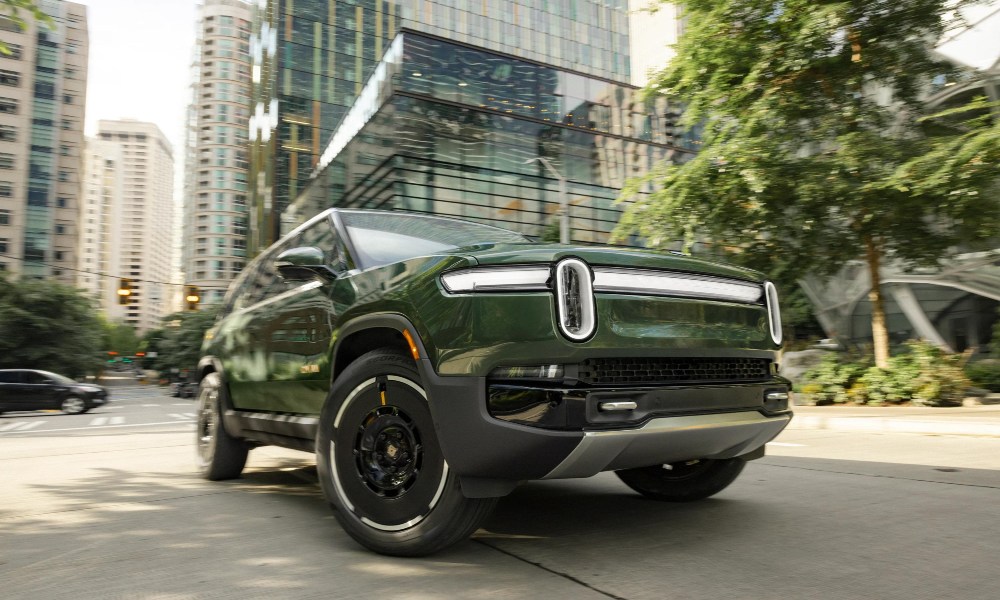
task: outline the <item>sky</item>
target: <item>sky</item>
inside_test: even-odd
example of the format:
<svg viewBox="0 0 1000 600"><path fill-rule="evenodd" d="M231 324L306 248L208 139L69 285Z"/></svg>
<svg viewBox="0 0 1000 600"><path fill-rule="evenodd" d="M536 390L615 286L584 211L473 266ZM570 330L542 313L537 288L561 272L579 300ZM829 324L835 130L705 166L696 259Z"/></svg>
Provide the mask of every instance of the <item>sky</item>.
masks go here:
<svg viewBox="0 0 1000 600"><path fill-rule="evenodd" d="M176 164L180 163L184 137L184 119L186 107L190 100L190 65L193 51L198 0L73 0L87 7L90 49L85 134L96 135L98 120L131 118L156 123L172 143Z"/></svg>

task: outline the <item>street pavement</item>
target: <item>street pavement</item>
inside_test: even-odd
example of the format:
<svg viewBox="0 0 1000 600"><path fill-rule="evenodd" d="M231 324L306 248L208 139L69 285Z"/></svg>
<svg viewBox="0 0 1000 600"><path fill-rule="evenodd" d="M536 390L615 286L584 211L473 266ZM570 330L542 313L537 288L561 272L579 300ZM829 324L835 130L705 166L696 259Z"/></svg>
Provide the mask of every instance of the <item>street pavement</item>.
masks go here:
<svg viewBox="0 0 1000 600"><path fill-rule="evenodd" d="M951 407L893 406L878 407L860 406L793 406L795 415L788 429L845 431L879 433L918 433L922 434L1000 436L1000 395L994 394L989 397L991 404ZM144 386L128 385L123 382L112 391L113 397L126 398L152 394L166 395L166 389L150 385ZM189 401L192 409L197 401Z"/></svg>
<svg viewBox="0 0 1000 600"><path fill-rule="evenodd" d="M793 407L795 416L788 428L796 430L823 430L880 433L908 433L950 435L971 435L1000 437L1000 405L983 405L979 406L946 407L890 406L886 407L798 406Z"/></svg>

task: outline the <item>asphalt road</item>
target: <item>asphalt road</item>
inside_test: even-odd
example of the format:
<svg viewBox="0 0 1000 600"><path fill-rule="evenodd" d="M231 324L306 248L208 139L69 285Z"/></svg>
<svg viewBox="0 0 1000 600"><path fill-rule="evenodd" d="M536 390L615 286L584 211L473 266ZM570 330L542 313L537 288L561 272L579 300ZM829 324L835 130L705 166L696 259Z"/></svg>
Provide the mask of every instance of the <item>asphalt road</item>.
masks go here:
<svg viewBox="0 0 1000 600"><path fill-rule="evenodd" d="M721 495L701 503L672 505L642 499L608 473L588 480L527 483L501 502L496 512L471 541L426 559L393 559L363 551L340 530L319 492L311 455L274 448L254 449L244 477L228 483L203 482L193 474L192 422L169 416L193 412L192 401L150 395L130 399L76 418L47 413L3 415L0 426L40 419L51 421L30 430L0 431L0 596L6 599L107 598L368 598L417 599L452 598L651 598L994 599L1000 596L1000 438L788 431L769 447L769 457L750 464L740 479ZM90 418L121 416L125 422L92 425Z"/></svg>
<svg viewBox="0 0 1000 600"><path fill-rule="evenodd" d="M0 415L0 439L7 436L46 432L50 433L119 428L127 429L151 425L168 425L180 422L194 423L197 398L174 398L165 394L165 388L151 387L110 388L111 402L80 415L66 415L57 410L41 411L7 412Z"/></svg>

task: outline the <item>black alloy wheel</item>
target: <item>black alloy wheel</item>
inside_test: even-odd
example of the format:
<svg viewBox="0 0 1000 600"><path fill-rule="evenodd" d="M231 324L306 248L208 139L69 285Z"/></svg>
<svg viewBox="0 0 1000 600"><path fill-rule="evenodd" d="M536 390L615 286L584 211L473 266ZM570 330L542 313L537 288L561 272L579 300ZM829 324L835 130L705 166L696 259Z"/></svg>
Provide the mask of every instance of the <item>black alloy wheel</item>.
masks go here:
<svg viewBox="0 0 1000 600"><path fill-rule="evenodd" d="M401 556L419 556L432 553L467 538L494 507L496 499L467 499L462 494L458 478L450 471L439 445L427 398L412 360L391 350L378 350L362 356L337 377L321 416L316 448L319 478L325 495L344 530L362 545L378 553Z"/></svg>
<svg viewBox="0 0 1000 600"><path fill-rule="evenodd" d="M701 500L720 492L731 484L741 473L746 463L741 458L731 459L701 459L616 471L616 475L629 487L647 497L662 501L681 502Z"/></svg>

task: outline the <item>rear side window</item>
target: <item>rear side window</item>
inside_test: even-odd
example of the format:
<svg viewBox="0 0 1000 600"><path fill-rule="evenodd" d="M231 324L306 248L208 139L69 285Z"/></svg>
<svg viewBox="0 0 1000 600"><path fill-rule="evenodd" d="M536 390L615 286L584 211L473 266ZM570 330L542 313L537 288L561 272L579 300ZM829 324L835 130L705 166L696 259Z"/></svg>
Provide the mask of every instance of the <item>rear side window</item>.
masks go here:
<svg viewBox="0 0 1000 600"><path fill-rule="evenodd" d="M21 378L19 371L7 371L5 372L0 372L0 383L21 383Z"/></svg>

